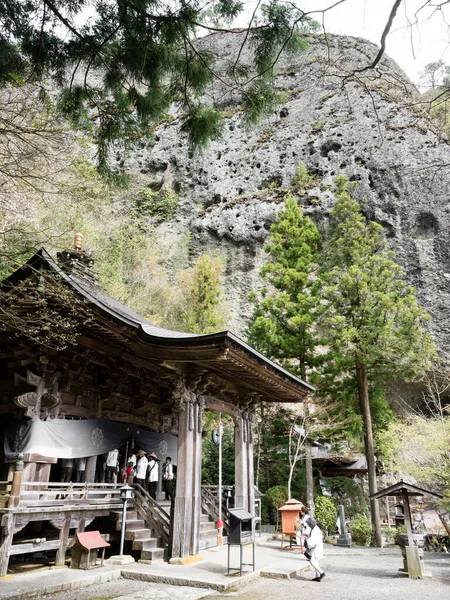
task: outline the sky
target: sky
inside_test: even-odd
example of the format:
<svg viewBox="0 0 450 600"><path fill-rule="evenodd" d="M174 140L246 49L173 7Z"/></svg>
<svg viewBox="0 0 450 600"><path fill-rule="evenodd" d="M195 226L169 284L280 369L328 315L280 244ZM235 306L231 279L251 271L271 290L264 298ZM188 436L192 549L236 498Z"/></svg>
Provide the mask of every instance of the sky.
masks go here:
<svg viewBox="0 0 450 600"><path fill-rule="evenodd" d="M442 0L403 0L387 39L386 51L400 66L415 83L420 85L420 73L426 64L441 59L450 64L450 4ZM324 14L326 31L334 33L365 38L379 45L382 33L395 0L346 0ZM336 4L337 0L297 0L296 4L306 11L312 11ZM311 16L322 23L322 15L318 13ZM415 13L422 5L429 5L419 12L416 20ZM435 8L442 3L442 11Z"/></svg>
<svg viewBox="0 0 450 600"><path fill-rule="evenodd" d="M421 80L420 74L426 64L441 59L450 64L450 0L403 0L398 11L387 40L386 50L388 55L398 63L415 84L420 86ZM306 11L316 11L310 15L320 23L324 22L327 32L364 38L379 45L382 33L395 0L279 0L294 4ZM242 0L245 8L233 26L246 26L258 0ZM84 20L93 14L94 9L92 5L83 11L81 19ZM319 11L331 6L332 8L323 15ZM424 8L416 15L416 11L424 6ZM442 4L442 10L437 8Z"/></svg>

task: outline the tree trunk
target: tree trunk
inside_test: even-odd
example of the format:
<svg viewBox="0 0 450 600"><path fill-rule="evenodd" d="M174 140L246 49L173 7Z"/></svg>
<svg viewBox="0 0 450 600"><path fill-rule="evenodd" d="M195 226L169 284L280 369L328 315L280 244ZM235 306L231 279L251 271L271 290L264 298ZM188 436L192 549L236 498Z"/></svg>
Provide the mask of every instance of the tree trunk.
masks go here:
<svg viewBox="0 0 450 600"><path fill-rule="evenodd" d="M376 470L374 450L372 421L370 407L367 374L365 367L357 364L356 367L359 403L364 425L364 431L365 449L368 471L369 495L373 494L377 491ZM381 529L378 500L370 500L372 524L375 534L375 546L382 547Z"/></svg>
<svg viewBox="0 0 450 600"><path fill-rule="evenodd" d="M305 439L305 460L306 482L306 502L310 509L310 513L311 517L314 517L314 507L313 484L312 454L312 444L310 439Z"/></svg>
<svg viewBox="0 0 450 600"><path fill-rule="evenodd" d="M295 464L294 462L294 465L290 465L288 480L287 484L288 496L288 500L290 500L292 496L291 495L291 487L293 471Z"/></svg>

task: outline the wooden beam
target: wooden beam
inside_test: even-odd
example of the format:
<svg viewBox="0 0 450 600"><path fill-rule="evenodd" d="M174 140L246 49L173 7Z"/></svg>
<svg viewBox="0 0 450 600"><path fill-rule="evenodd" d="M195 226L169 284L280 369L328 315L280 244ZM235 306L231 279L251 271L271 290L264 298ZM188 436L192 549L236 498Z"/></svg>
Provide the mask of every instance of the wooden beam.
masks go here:
<svg viewBox="0 0 450 600"><path fill-rule="evenodd" d="M34 552L42 552L42 551L58 549L60 544L59 539L40 542L33 542L18 544L13 544L10 549L10 556L17 555Z"/></svg>

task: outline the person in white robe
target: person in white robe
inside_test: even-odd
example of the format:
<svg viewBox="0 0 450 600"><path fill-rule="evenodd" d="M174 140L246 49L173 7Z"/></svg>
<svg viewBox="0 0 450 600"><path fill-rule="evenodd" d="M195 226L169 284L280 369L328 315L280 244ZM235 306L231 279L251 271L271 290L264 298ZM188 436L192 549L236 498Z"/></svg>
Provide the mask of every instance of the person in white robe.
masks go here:
<svg viewBox="0 0 450 600"><path fill-rule="evenodd" d="M136 466L135 477L134 482L140 485L145 489L145 484L147 472L148 460L144 451L145 450L140 450L137 454L137 461Z"/></svg>
<svg viewBox="0 0 450 600"><path fill-rule="evenodd" d="M313 568L317 576L312 580L320 582L325 577L325 573L320 566L319 561L323 556L323 534L316 521L312 517L308 517L304 523L311 529L309 535L306 539L305 544L307 548L305 555L309 560L312 568Z"/></svg>

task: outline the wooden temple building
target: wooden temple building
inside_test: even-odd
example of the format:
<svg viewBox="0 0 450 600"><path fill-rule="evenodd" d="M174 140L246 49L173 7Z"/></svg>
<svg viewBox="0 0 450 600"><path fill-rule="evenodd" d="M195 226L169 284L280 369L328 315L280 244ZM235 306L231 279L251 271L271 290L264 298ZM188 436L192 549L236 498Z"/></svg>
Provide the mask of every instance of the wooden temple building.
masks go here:
<svg viewBox="0 0 450 600"><path fill-rule="evenodd" d="M154 452L163 459L170 450L176 470L175 500L169 514L141 488L135 490L134 507L138 517L151 533L149 538L159 547L163 546L172 558L196 554L202 549L202 523L206 511L214 521L214 500L202 487L202 432L204 411L220 412L232 416L235 426L235 505L254 513L254 488L252 420L257 402L302 402L314 388L275 364L228 331L201 336L158 328L110 297L98 286L90 259L80 248L59 254L56 263L45 250L38 251L27 263L0 284L2 307L0 315L0 533L0 576L7 574L10 555L57 549L56 564L64 564L66 550L71 537L94 522L100 530L107 516L122 509L117 490L124 484L96 482L99 453L112 450L133 436L135 446ZM57 471L62 460L82 455L87 457L84 483L62 482ZM54 528L55 538L43 537L43 523ZM133 541L133 548L145 550L144 535ZM131 524L126 539L133 540Z"/></svg>

